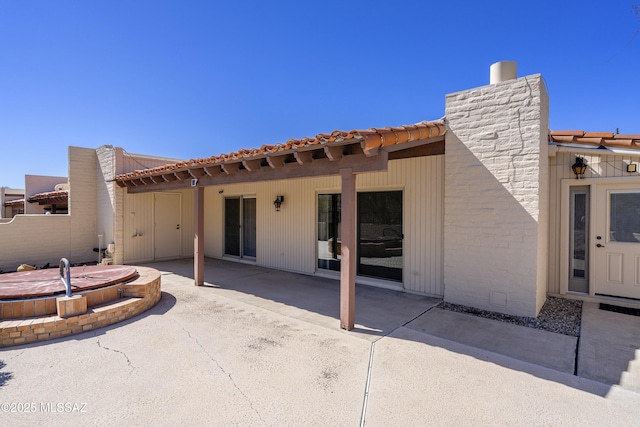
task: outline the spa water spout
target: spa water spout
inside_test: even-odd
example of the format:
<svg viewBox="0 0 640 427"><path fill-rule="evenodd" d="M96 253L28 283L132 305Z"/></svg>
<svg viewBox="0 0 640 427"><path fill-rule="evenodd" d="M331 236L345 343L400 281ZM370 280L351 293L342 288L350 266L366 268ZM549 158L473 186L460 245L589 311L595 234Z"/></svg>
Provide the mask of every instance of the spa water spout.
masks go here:
<svg viewBox="0 0 640 427"><path fill-rule="evenodd" d="M71 298L71 294L70 271L70 265L69 261L65 258L61 258L59 265L60 271L60 276L61 280L65 286L66 290L66 296ZM66 270L66 278L65 275L65 268Z"/></svg>

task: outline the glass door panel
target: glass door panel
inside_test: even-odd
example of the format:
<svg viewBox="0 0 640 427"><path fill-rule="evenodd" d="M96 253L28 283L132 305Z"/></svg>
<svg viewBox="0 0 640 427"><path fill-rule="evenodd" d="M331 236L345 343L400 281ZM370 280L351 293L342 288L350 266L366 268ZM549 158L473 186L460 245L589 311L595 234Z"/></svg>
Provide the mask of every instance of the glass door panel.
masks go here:
<svg viewBox="0 0 640 427"><path fill-rule="evenodd" d="M256 198L242 198L242 225L241 229L242 239L242 252L244 257L249 257L256 258Z"/></svg>
<svg viewBox="0 0 640 427"><path fill-rule="evenodd" d="M364 192L358 193L358 251L358 275L368 276L398 281L402 281L403 257L403 196L402 191L389 191L385 192Z"/></svg>
<svg viewBox="0 0 640 427"><path fill-rule="evenodd" d="M570 246L569 291L574 292L588 293L588 276L589 270L588 259L589 243L588 245L589 229L589 187L573 187L570 191L570 207L571 211L570 224Z"/></svg>
<svg viewBox="0 0 640 427"><path fill-rule="evenodd" d="M640 243L640 193L636 192L631 192L623 193L610 193L609 238L609 242L615 242Z"/></svg>
<svg viewBox="0 0 640 427"><path fill-rule="evenodd" d="M318 239L317 243L318 263L318 268L339 271L340 269L340 230L341 194L318 194Z"/></svg>
<svg viewBox="0 0 640 427"><path fill-rule="evenodd" d="M240 256L240 198L225 198L225 254L236 256Z"/></svg>

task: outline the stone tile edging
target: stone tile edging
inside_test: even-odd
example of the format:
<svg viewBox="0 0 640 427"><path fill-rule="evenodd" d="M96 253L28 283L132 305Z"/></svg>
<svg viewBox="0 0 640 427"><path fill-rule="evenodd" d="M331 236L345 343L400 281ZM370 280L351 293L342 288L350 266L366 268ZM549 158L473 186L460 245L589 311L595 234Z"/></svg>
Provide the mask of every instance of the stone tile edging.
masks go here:
<svg viewBox="0 0 640 427"><path fill-rule="evenodd" d="M146 311L152 307L161 299L161 275L159 271L148 267L136 267L139 275L134 281L120 285L122 298L114 302L89 308L87 312L81 315L62 318L56 315L25 319L13 319L0 321L0 348L62 337L113 324L130 318Z"/></svg>

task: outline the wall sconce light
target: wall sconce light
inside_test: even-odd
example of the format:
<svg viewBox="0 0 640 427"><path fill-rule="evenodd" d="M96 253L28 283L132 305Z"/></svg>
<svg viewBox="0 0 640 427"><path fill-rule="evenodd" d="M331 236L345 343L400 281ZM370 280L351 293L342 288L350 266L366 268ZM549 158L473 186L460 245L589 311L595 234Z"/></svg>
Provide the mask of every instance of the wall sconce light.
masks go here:
<svg viewBox="0 0 640 427"><path fill-rule="evenodd" d="M586 171L586 165L583 158L577 155L575 163L571 166L571 167L577 179L583 178Z"/></svg>
<svg viewBox="0 0 640 427"><path fill-rule="evenodd" d="M274 201L273 203L276 211L280 211L281 206L284 200L284 196L280 195L278 195Z"/></svg>

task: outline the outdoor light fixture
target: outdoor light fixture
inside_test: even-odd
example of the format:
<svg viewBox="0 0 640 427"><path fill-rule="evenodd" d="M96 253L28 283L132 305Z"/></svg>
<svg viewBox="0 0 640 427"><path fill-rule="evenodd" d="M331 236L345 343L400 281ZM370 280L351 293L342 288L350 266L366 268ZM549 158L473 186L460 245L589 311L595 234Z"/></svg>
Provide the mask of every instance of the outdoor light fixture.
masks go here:
<svg viewBox="0 0 640 427"><path fill-rule="evenodd" d="M577 155L575 163L571 166L571 167L576 176L577 180L578 179L585 176L584 175L586 171L586 165L583 158Z"/></svg>
<svg viewBox="0 0 640 427"><path fill-rule="evenodd" d="M273 203L276 211L280 211L281 206L284 200L284 196L280 195L278 195L274 201Z"/></svg>

